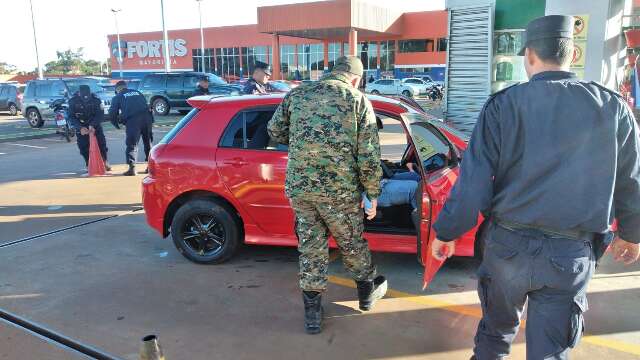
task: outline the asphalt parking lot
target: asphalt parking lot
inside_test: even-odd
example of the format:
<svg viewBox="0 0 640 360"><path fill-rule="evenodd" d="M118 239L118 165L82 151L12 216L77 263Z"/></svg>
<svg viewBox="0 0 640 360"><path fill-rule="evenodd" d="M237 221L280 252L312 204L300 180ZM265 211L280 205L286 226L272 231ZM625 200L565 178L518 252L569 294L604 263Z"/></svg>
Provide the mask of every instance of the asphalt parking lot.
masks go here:
<svg viewBox="0 0 640 360"><path fill-rule="evenodd" d="M322 335L304 335L302 324L302 299L297 284L297 254L295 248L245 247L229 263L213 266L195 265L178 254L170 239L163 239L146 225L140 203L140 175L133 177L109 176L90 179L81 175L82 162L75 145L55 137L0 142L0 308L18 315L122 359L136 359L142 336L156 333L168 359L469 359L480 311L475 288L475 259L454 259L445 266L427 291L421 291L422 270L413 255L374 253L380 271L389 278L390 291L371 313L358 311L354 283L348 279L337 256L332 257L330 289L325 298L326 325ZM623 267L606 258L590 288L590 310L586 313L587 335L571 357L575 359L640 359L640 265ZM0 359L81 359L78 355L13 326L0 321ZM123 131L108 130L109 157L116 173L124 171ZM518 337L512 359L524 359L524 335ZM156 140L170 128L160 126L155 129Z"/></svg>

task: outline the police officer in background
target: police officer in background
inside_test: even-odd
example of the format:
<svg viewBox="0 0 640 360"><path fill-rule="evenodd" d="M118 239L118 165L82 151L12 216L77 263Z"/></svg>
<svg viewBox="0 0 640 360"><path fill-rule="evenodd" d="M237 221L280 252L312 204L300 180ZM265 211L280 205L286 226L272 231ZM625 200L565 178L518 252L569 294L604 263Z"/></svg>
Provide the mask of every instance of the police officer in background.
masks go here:
<svg viewBox="0 0 640 360"><path fill-rule="evenodd" d="M271 76L271 71L270 67L266 64L262 62L256 62L254 71L253 72L252 78L248 80L243 90L243 94L264 94L268 93L266 86Z"/></svg>
<svg viewBox="0 0 640 360"><path fill-rule="evenodd" d="M583 312L587 310L586 287L594 272L597 260L611 240L614 258L627 264L635 262L640 254L640 134L632 113L621 96L597 83L578 80L569 68L573 53L573 17L553 15L535 19L527 26L523 51L529 82L510 87L491 96L481 112L462 162L460 176L434 226L437 236L431 254L439 260L455 254L455 240L475 226L480 212L488 219L483 225L484 254L480 269L478 290L483 312L475 339L474 359L500 359L509 354L511 344L517 332L525 303L528 299L526 335L528 359L566 359L570 348L577 346L583 332ZM614 217L619 221L616 237L610 231Z"/></svg>
<svg viewBox="0 0 640 360"><path fill-rule="evenodd" d="M321 293L326 290L329 259L328 235L332 235L340 249L344 265L355 280L361 310L370 310L375 302L386 293L387 284L384 276L376 276L376 268L372 262L367 242L362 236L364 215L361 209L362 191L370 200L373 206L366 211L369 219L375 217L382 173L380 165L380 150L376 119L371 103L357 88L363 74L363 66L358 57L342 57L337 60L332 72L313 84L303 85L289 92L268 124L268 132L273 139L282 144L288 144L289 154L286 177L285 190L296 216L295 228L299 243L300 286L302 290L305 310L305 329L308 334L320 333L322 316Z"/></svg>
<svg viewBox="0 0 640 360"><path fill-rule="evenodd" d="M68 118L71 125L76 130L77 140L77 145L84 160L88 167L90 139L89 135L92 131L96 136L101 155L105 163L106 170L110 171L111 169L107 161L107 154L108 150L105 137L101 123L103 121L104 115L100 100L95 94L91 93L89 85L80 85L79 90L69 101L69 107Z"/></svg>
<svg viewBox="0 0 640 360"><path fill-rule="evenodd" d="M126 176L131 176L135 175L136 147L141 137L143 141L145 156L147 162L153 139L152 130L153 117L145 98L139 91L128 89L125 81L119 81L116 85L116 95L113 99L108 113L111 121L114 126L119 129L119 124L124 124L126 128L126 161L129 167L127 171L122 174ZM147 172L146 169L142 174Z"/></svg>
<svg viewBox="0 0 640 360"><path fill-rule="evenodd" d="M209 87L209 80L207 76L203 76L199 79L197 88L196 89L193 94L193 96L209 95L210 94Z"/></svg>

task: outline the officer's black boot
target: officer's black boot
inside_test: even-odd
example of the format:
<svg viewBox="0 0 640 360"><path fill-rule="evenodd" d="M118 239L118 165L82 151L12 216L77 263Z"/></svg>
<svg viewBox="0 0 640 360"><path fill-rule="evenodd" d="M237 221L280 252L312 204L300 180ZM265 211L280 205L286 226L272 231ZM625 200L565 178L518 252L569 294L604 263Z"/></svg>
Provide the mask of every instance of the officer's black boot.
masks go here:
<svg viewBox="0 0 640 360"><path fill-rule="evenodd" d="M380 275L373 280L365 281L356 281L357 286L357 290L359 301L359 306L360 310L364 311L368 311L372 308L376 301L384 297L386 293L387 289L387 282L384 276Z"/></svg>
<svg viewBox="0 0 640 360"><path fill-rule="evenodd" d="M305 330L307 334L317 334L321 332L323 309L321 303L321 293L314 291L303 291L303 297L305 312Z"/></svg>
<svg viewBox="0 0 640 360"><path fill-rule="evenodd" d="M126 176L135 176L135 166L133 164L129 164L129 169L121 175Z"/></svg>
<svg viewBox="0 0 640 360"><path fill-rule="evenodd" d="M107 163L109 162L105 160L104 162L105 166L105 170L107 171L111 171L112 170L109 163Z"/></svg>

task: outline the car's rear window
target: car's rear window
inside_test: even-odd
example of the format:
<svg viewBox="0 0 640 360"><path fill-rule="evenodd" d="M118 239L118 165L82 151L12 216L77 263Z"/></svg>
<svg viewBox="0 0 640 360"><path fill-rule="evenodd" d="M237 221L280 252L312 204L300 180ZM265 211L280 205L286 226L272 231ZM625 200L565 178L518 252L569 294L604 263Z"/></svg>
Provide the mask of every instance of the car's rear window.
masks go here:
<svg viewBox="0 0 640 360"><path fill-rule="evenodd" d="M191 121L200 110L194 107L190 112L181 119L162 139L159 144L166 144L170 143L173 138Z"/></svg>

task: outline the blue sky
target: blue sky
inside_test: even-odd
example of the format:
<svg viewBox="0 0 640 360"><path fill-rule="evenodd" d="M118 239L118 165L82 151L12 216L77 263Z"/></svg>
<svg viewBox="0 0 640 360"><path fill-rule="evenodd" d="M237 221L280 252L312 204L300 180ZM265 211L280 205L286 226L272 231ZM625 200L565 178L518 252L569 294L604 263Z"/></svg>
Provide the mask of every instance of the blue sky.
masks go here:
<svg viewBox="0 0 640 360"><path fill-rule="evenodd" d="M104 61L109 57L106 35L115 32L114 19L110 9L115 8L123 9L118 18L121 33L161 30L160 0L32 0L35 14L37 39L42 64L55 59L57 50L83 47L86 58ZM0 52L0 62L6 62L17 66L21 70L31 70L36 67L36 63L29 5L29 0L3 1L3 18L0 24L0 32L3 36L2 52ZM202 5L203 13L203 25L207 27L256 23L256 7L261 6L311 1L309 0L237 0L233 1L213 0L204 0ZM168 29L197 28L198 24L197 2L193 0L165 0L166 21ZM394 7L400 11L421 11L439 9L444 9L444 0L368 0L368 2L385 7Z"/></svg>

